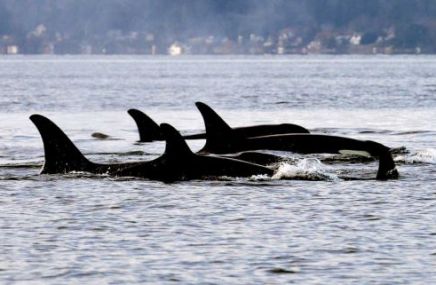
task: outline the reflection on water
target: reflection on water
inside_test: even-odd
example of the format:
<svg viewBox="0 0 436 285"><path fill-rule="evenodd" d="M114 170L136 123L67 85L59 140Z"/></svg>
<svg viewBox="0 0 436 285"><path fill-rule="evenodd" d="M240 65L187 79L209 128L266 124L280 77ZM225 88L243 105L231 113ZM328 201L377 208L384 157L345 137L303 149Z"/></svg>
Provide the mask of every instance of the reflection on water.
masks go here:
<svg viewBox="0 0 436 285"><path fill-rule="evenodd" d="M0 59L0 190L0 280L4 283L98 283L267 284L301 283L305 284L356 283L404 283L435 284L436 227L433 219L436 215L435 120L436 99L430 86L436 86L436 57L305 57L270 57L199 57L178 59L133 57L6 57ZM198 100L210 103L232 126L286 122L300 124L316 132L378 141L397 149L394 156L400 172L400 180L374 181L377 161L332 161L329 156L298 156L287 153L288 163L279 165L276 180L269 177L230 178L208 181L193 181L170 184L139 179L123 179L79 173L64 175L38 175L43 160L42 142L37 131L28 118L31 113L41 113L54 120L92 161L104 163L151 160L164 151L164 142L138 144L135 124L125 111L129 108L141 108L157 121L170 123L186 134L204 129L201 118L193 103ZM107 134L113 139L100 140L90 136L96 132ZM189 141L194 152L202 147L204 141Z"/></svg>

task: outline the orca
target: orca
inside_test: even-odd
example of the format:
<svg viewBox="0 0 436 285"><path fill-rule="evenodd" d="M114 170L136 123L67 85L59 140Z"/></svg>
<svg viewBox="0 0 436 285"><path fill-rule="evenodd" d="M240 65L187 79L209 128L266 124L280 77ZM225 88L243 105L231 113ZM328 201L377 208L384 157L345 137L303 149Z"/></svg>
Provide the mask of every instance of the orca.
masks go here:
<svg viewBox="0 0 436 285"><path fill-rule="evenodd" d="M164 139L159 125L152 119L147 115L141 111L136 109L129 109L127 112L134 120L137 126L139 134L139 142L146 142L159 141Z"/></svg>
<svg viewBox="0 0 436 285"><path fill-rule="evenodd" d="M376 178L382 180L398 177L398 173L390 151L390 148L374 141L364 141L345 137L317 134L306 134L302 133L269 135L265 136L249 137L242 136L231 128L219 123L215 125L214 120L208 120L211 110L205 104L196 104L204 119L206 131L206 145L197 153L202 154L226 154L260 150L286 151L305 154L314 153L353 154L367 156L371 156L379 159L379 166ZM274 156L261 158L264 160L274 160Z"/></svg>
<svg viewBox="0 0 436 285"><path fill-rule="evenodd" d="M377 142L371 141L365 141L349 138L336 136L312 134L287 134L283 135L276 135L259 137L236 139L226 136L218 142L214 141L210 143L209 137L204 148L197 153L203 154L212 153L218 154L231 153L259 150L287 151L304 154L315 153L351 154L371 156L379 159L379 167L376 178L382 180L398 177L398 173L389 148Z"/></svg>
<svg viewBox="0 0 436 285"><path fill-rule="evenodd" d="M30 116L30 120L35 124L42 138L45 156L45 161L40 174L63 174L74 171L79 172L87 172L95 174L106 174L112 176L131 176L166 182L172 182L182 180L198 179L223 176L236 177L247 177L255 175L273 175L273 170L263 166L234 159L220 157L199 155L192 152L178 131L170 125L164 123L160 125L160 129L166 141L166 145L164 153L159 157L150 161L140 162L109 164L101 164L92 162L87 159L67 136L56 124L44 116L35 114Z"/></svg>
<svg viewBox="0 0 436 285"><path fill-rule="evenodd" d="M309 131L303 127L293 124L282 124L260 125L256 125L252 126L231 128L214 110L204 103L200 102L196 102L196 107L204 110L202 114L206 124L214 125L216 128L231 129L237 134L242 137L251 137L279 134L292 133L309 133ZM129 109L128 112L130 116L134 119L137 125L141 142L150 142L156 140L163 140L163 137L159 129L159 125L147 115L139 110L135 109ZM186 139L206 139L206 133L198 133L200 134L186 135L182 137Z"/></svg>

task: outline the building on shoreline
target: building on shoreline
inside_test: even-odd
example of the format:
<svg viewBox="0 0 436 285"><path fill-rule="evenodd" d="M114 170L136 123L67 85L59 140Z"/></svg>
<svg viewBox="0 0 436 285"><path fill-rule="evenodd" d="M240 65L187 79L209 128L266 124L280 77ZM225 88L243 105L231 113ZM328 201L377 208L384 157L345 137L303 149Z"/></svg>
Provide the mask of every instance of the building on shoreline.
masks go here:
<svg viewBox="0 0 436 285"><path fill-rule="evenodd" d="M193 37L182 40L171 40L152 33L134 32L124 32L117 30L111 30L105 35L83 40L74 39L69 35L57 33L49 35L44 25L39 25L24 38L19 39L10 35L3 35L0 39L0 53L5 54L114 54L176 55L188 54L193 55L235 55L239 54L256 55L270 54L275 55L300 54L429 54L436 53L436 47L432 45L404 44L404 40L399 40L396 36L394 29L379 33L370 32L366 33L360 33L352 31L346 32L339 32L327 29L319 32L310 37L298 30L290 28L284 29L273 35L263 36L252 33L246 36L238 35L235 40L228 37L210 35Z"/></svg>

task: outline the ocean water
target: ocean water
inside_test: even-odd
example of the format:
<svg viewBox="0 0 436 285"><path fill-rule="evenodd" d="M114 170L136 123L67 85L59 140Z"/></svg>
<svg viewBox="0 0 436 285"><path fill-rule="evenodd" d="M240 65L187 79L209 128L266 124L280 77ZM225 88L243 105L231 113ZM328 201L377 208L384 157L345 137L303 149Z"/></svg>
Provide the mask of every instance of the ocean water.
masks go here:
<svg viewBox="0 0 436 285"><path fill-rule="evenodd" d="M257 284L434 284L436 279L436 56L364 56L214 57L65 56L6 56L0 59L0 283L7 284ZM228 178L187 181L168 184L140 179L117 178L79 173L64 175L39 175L44 159L43 146L38 132L28 118L33 113L43 114L55 121L92 161L107 162L146 161L159 156L164 150L164 142L138 143L136 125L126 112L130 108L140 109L159 122L168 122L185 134L203 131L203 122L195 106L196 100L209 104L232 126L288 122L302 125L313 132L374 140L394 148L404 148L395 158L400 174L399 180L375 181L377 162L321 162L322 156L306 156L284 153L290 160L280 166L273 177ZM90 136L94 131L110 135L109 139L99 140ZM205 141L188 141L194 151L201 148Z"/></svg>

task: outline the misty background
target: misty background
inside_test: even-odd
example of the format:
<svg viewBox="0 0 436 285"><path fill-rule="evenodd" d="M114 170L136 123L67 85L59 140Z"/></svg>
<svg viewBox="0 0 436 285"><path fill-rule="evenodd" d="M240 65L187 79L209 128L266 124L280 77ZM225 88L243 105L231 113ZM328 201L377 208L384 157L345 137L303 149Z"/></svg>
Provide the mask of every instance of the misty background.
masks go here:
<svg viewBox="0 0 436 285"><path fill-rule="evenodd" d="M2 53L47 54L168 54L234 54L338 53L434 53L436 49L436 1L432 0L229 0L103 0L0 0L0 49Z"/></svg>

